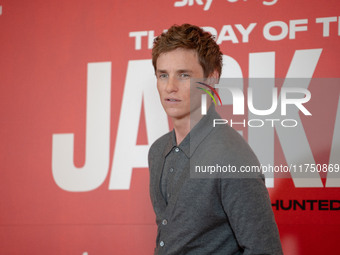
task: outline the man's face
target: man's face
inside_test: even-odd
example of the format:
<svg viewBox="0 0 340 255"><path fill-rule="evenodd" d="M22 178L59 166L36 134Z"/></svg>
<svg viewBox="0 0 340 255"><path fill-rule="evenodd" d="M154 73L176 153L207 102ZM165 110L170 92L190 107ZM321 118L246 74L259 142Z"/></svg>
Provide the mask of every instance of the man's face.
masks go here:
<svg viewBox="0 0 340 255"><path fill-rule="evenodd" d="M203 78L204 76L203 68L199 63L197 55L195 51L181 48L178 48L172 51L160 54L156 63L156 67L157 87L162 105L168 116L174 119L190 118L190 111L194 111L200 108L200 103L201 93L199 89L194 88L190 89L190 78ZM190 103L190 92L192 102Z"/></svg>

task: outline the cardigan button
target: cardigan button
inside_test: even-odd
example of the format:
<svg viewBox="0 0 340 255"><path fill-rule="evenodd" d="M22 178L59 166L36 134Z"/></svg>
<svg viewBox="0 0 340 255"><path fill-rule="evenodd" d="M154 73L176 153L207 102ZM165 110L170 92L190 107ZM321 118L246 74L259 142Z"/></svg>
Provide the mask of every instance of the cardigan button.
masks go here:
<svg viewBox="0 0 340 255"><path fill-rule="evenodd" d="M162 223L163 225L167 225L167 223L168 223L166 219L163 219Z"/></svg>
<svg viewBox="0 0 340 255"><path fill-rule="evenodd" d="M160 241L159 245L162 247L166 244L162 241Z"/></svg>

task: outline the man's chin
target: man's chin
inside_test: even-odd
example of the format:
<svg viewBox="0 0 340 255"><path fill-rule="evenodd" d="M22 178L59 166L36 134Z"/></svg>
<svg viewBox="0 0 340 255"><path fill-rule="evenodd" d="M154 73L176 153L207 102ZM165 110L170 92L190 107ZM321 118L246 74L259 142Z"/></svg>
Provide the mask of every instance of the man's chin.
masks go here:
<svg viewBox="0 0 340 255"><path fill-rule="evenodd" d="M167 116L173 119L181 119L185 117L186 116L190 116L190 111L188 114L186 111L186 113L176 110L167 109L166 112Z"/></svg>

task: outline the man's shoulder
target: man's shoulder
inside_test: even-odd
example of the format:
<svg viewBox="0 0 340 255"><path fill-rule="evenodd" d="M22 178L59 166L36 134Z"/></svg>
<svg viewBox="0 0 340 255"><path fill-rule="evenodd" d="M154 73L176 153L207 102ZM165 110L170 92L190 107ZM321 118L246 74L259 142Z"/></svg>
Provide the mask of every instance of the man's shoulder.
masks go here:
<svg viewBox="0 0 340 255"><path fill-rule="evenodd" d="M238 132L234 129L228 125L223 125L225 126L217 126L213 128L205 142L216 145L224 147L229 150L237 149L247 147L247 149L250 148L248 144L239 132Z"/></svg>
<svg viewBox="0 0 340 255"><path fill-rule="evenodd" d="M150 146L149 153L149 158L150 156L150 155L157 154L163 152L164 149L167 144L171 141L172 135L172 131L170 131L159 138Z"/></svg>
<svg viewBox="0 0 340 255"><path fill-rule="evenodd" d="M206 155L210 155L211 158L216 161L223 161L231 162L235 164L259 164L258 160L252 149L239 132L227 125L223 126L215 127L206 138L199 148L204 151Z"/></svg>

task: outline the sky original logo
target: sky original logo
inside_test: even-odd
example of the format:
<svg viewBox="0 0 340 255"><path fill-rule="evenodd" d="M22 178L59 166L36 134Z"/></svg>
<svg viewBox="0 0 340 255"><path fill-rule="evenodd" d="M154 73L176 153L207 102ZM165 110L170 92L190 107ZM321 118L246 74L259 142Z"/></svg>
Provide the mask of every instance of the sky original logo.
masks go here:
<svg viewBox="0 0 340 255"><path fill-rule="evenodd" d="M175 7L179 7L192 6L195 4L204 6L203 10L207 12L210 8L213 0L206 0L205 2L202 0L181 0L179 1L175 1L174 6ZM274 5L279 1L277 0L266 0L262 1L262 4L266 6L270 6ZM235 3L239 1L237 0L227 0L227 2L231 3ZM243 0L243 2L246 2L248 0ZM242 0L240 0L241 3Z"/></svg>
<svg viewBox="0 0 340 255"><path fill-rule="evenodd" d="M193 6L195 1L198 5L204 5L204 11L210 10L209 9L211 5L212 1L213 0L206 0L205 5L202 0L180 0L182 1L177 1L174 3L174 7L180 7L189 6Z"/></svg>

